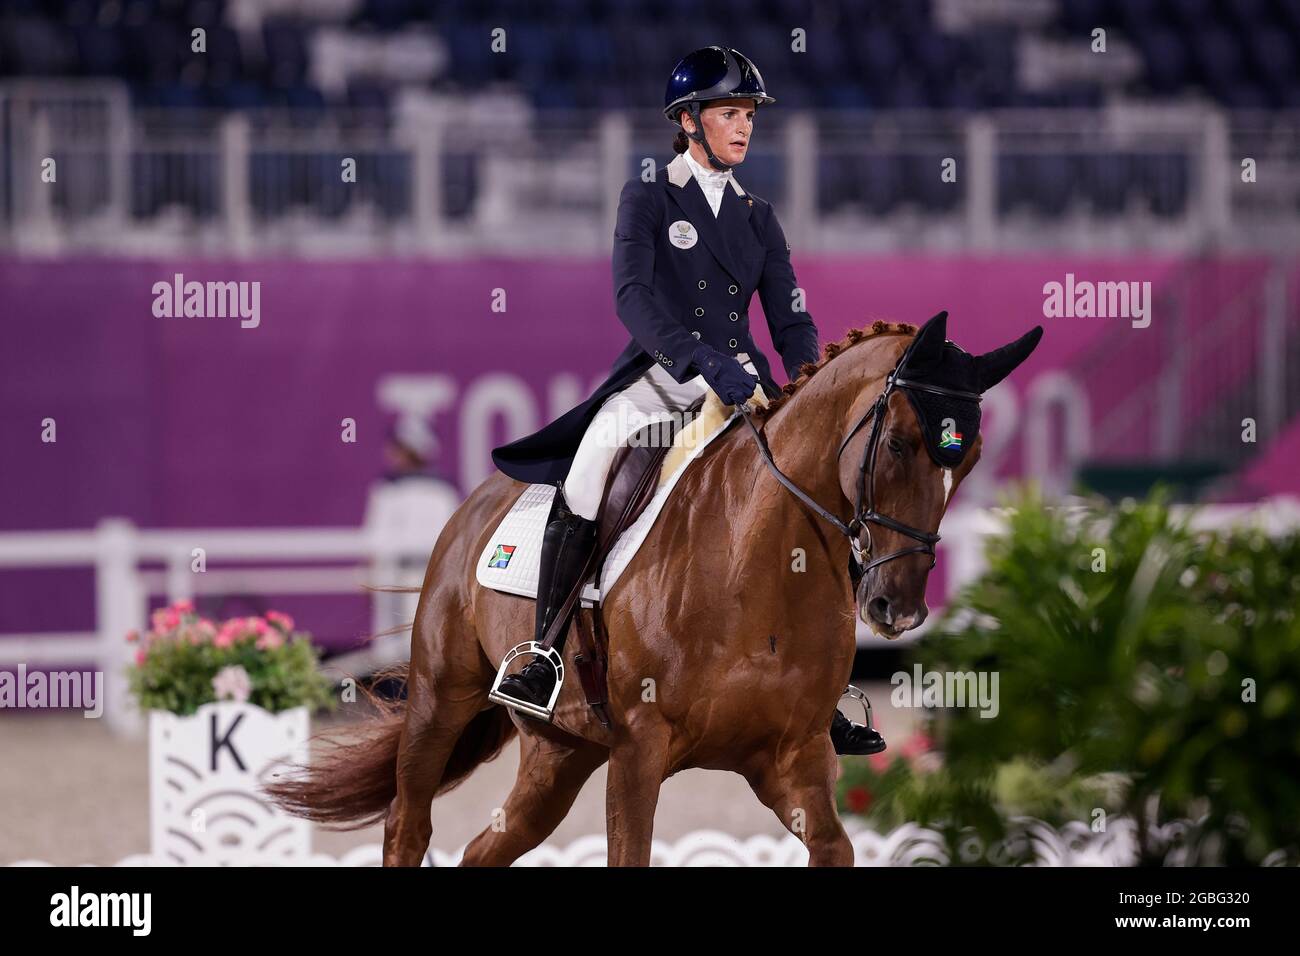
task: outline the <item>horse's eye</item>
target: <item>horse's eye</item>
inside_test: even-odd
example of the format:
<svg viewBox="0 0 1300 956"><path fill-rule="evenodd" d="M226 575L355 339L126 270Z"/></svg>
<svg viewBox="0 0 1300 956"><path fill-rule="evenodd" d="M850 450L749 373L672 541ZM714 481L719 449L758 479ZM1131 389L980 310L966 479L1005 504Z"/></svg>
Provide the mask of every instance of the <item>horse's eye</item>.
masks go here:
<svg viewBox="0 0 1300 956"><path fill-rule="evenodd" d="M896 437L891 436L888 440L888 446L891 452L897 457L901 459L904 455L905 449L904 443Z"/></svg>

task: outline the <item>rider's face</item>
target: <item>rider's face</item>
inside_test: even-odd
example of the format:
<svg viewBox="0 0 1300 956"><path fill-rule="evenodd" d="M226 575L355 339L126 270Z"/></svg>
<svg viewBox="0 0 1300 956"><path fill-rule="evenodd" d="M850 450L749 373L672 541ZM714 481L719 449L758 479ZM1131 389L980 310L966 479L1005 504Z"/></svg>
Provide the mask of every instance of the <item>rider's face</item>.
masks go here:
<svg viewBox="0 0 1300 956"><path fill-rule="evenodd" d="M745 158L752 133L756 102L751 98L732 98L712 102L701 109L701 119L710 148L720 160L731 165L742 163ZM707 159L698 145L692 142L691 147L696 159L708 169ZM687 113L683 118L684 128L689 132L695 132L694 120Z"/></svg>

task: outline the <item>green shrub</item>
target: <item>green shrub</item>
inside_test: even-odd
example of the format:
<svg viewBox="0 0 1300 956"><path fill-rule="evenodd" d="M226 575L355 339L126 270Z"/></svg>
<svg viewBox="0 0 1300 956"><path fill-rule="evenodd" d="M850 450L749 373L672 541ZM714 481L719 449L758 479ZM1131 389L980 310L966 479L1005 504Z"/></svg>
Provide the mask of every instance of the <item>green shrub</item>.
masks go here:
<svg viewBox="0 0 1300 956"><path fill-rule="evenodd" d="M913 655L928 671L998 671L1001 708L995 719L982 719L975 709L953 709L936 715L930 731L943 755L942 765L927 774L908 764L880 775L868 814L880 825L911 818L953 836L970 826L987 841L1008 835L1013 815L1032 815L1058 826L1075 819L1091 825L1101 812L1131 816L1139 825L1139 849L1145 862L1161 861L1166 851L1148 825L1184 817L1198 822L1184 840L1190 863L1258 863L1278 848L1286 860L1300 859L1300 535L1268 536L1257 529L1197 534L1172 517L1159 494L1147 502L1090 506L1071 518L1029 495L1010 512L1008 533L987 545L988 571L960 593L934 634L919 643ZM872 771L858 767L841 780L841 806L848 788Z"/></svg>

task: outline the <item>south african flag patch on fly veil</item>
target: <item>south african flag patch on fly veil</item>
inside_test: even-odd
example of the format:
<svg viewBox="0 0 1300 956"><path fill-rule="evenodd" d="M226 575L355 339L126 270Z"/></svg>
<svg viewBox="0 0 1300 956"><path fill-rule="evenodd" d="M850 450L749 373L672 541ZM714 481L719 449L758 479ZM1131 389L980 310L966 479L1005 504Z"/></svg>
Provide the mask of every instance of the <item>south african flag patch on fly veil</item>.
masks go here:
<svg viewBox="0 0 1300 956"><path fill-rule="evenodd" d="M962 443L962 435L954 430L947 429L942 432L939 447L942 449L949 449L960 450Z"/></svg>
<svg viewBox="0 0 1300 956"><path fill-rule="evenodd" d="M498 544L494 553L489 560L488 567L503 569L507 568L511 558L517 546Z"/></svg>

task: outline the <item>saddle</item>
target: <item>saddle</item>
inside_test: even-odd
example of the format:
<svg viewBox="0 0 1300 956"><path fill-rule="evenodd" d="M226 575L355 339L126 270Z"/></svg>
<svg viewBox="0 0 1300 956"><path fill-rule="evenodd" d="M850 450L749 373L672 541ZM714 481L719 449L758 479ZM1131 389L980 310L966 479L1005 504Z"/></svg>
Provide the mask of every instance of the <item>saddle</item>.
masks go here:
<svg viewBox="0 0 1300 956"><path fill-rule="evenodd" d="M592 561L594 575L598 581L605 560L621 534L637 520L655 494L664 461L672 447L677 429L677 420L647 424L617 450L608 473L597 515L597 545ZM599 602L588 608L578 607L574 615L579 643L575 663L586 701L603 725L610 728L607 704L607 666L608 638ZM704 402L702 397L686 409L684 419L692 422L698 415ZM576 604L585 582L585 577L567 598L564 607Z"/></svg>

